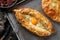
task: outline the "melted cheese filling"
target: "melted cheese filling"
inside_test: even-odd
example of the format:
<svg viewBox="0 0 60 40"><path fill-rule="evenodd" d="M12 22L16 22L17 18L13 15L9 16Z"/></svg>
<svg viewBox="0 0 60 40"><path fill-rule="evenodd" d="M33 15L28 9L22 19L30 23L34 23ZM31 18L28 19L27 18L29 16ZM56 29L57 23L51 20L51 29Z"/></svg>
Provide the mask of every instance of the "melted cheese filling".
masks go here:
<svg viewBox="0 0 60 40"><path fill-rule="evenodd" d="M32 17L28 15L24 15L27 20L29 20L30 24L28 25L35 25L31 22L32 18ZM46 29L41 23L37 21L36 25L34 26L39 27L40 27L44 29ZM33 21L34 21L34 20L33 19Z"/></svg>
<svg viewBox="0 0 60 40"><path fill-rule="evenodd" d="M31 16L27 15L24 15L26 19L30 21L31 20Z"/></svg>
<svg viewBox="0 0 60 40"><path fill-rule="evenodd" d="M32 17L28 15L24 15L24 16L29 22L28 26L33 26L34 28L37 27L35 28L40 27L38 28L42 30L39 31L44 31L44 30L48 32L50 34L51 34L42 24L38 21L35 26L32 22L31 23Z"/></svg>
<svg viewBox="0 0 60 40"><path fill-rule="evenodd" d="M55 2L51 3L52 8L53 7L56 7L58 5L56 4L58 3Z"/></svg>

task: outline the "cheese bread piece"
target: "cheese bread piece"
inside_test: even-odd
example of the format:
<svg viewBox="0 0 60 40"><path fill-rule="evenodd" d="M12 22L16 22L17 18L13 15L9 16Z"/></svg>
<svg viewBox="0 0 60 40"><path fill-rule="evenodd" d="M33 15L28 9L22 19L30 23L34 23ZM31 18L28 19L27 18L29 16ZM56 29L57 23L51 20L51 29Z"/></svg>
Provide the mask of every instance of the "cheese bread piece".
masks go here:
<svg viewBox="0 0 60 40"><path fill-rule="evenodd" d="M19 9L14 9L15 15L19 23L25 28L33 33L38 35L39 36L48 36L55 32L53 26L49 20L42 14L38 11L31 8L23 8L21 9L17 10Z"/></svg>
<svg viewBox="0 0 60 40"><path fill-rule="evenodd" d="M48 16L54 21L59 22L60 22L60 0L42 0L42 8L47 15Z"/></svg>

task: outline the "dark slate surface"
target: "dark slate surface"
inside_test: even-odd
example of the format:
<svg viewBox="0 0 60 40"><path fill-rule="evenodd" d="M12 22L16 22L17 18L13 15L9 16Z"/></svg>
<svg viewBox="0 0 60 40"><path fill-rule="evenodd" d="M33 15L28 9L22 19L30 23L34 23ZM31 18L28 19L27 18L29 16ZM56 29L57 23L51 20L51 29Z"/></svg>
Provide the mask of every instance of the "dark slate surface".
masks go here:
<svg viewBox="0 0 60 40"><path fill-rule="evenodd" d="M18 29L21 33L21 34L24 39L25 40L60 40L60 23L53 22L50 18L47 17L43 11L41 5L41 0L32 0L32 1L22 6L22 8L25 7L33 8L34 9L38 10L45 15L52 23L53 24L56 31L57 32L53 35L49 37L39 37L33 34L21 26L16 26L20 28ZM13 17L14 19L11 20L14 20L15 19L13 16L14 14L10 13L9 12L9 16L12 18ZM18 21L16 20L15 20L14 23ZM20 34L19 32L18 34ZM20 7L21 8L21 5ZM17 25L17 24L16 23L16 25ZM20 38L21 38L21 37L20 36ZM18 8L19 8L19 7L18 7Z"/></svg>

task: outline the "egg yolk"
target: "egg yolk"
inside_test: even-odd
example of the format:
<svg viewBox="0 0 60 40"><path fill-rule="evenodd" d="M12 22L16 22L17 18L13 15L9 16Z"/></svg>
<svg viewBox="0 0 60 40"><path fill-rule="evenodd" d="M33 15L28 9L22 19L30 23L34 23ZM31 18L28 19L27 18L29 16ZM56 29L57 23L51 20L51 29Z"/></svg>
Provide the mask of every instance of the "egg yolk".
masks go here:
<svg viewBox="0 0 60 40"><path fill-rule="evenodd" d="M31 20L32 24L36 25L38 21L37 21L36 17L35 19L33 16Z"/></svg>

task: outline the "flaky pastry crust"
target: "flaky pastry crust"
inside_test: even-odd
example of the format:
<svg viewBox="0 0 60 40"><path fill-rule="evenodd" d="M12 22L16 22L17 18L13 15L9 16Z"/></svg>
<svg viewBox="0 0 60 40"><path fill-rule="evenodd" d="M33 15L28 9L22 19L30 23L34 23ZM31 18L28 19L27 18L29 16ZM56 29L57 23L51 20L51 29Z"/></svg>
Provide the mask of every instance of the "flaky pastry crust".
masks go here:
<svg viewBox="0 0 60 40"><path fill-rule="evenodd" d="M42 14L38 11L31 8L24 8L20 9L14 9L15 15L18 21L23 27L27 29L33 33L38 35L39 36L48 36L55 32L53 26L49 20ZM26 16L27 16L27 17L26 18Z"/></svg>

